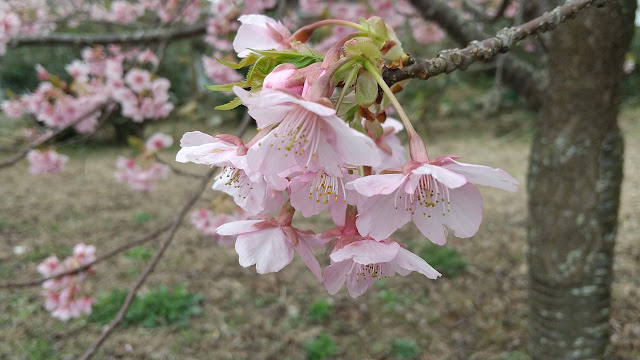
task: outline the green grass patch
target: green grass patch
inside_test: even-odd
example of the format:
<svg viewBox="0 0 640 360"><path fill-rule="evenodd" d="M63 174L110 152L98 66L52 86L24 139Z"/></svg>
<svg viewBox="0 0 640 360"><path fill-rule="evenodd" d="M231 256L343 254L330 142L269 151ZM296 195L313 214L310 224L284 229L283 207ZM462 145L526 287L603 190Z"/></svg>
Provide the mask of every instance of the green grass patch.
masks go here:
<svg viewBox="0 0 640 360"><path fill-rule="evenodd" d="M400 305L402 305L404 301L403 300L401 296L397 291L387 289L383 289L379 291L378 296L379 298L385 306L392 307Z"/></svg>
<svg viewBox="0 0 640 360"><path fill-rule="evenodd" d="M419 252L419 256L429 263L433 267L438 271L444 275L452 278L457 276L466 268L467 264L466 260L462 257L460 253L453 249L443 246L439 246L434 244L427 247L427 248Z"/></svg>
<svg viewBox="0 0 640 360"><path fill-rule="evenodd" d="M323 333L313 340L307 344L307 354L309 359L314 360L323 360L336 355L339 351L339 347L330 335Z"/></svg>
<svg viewBox="0 0 640 360"><path fill-rule="evenodd" d="M25 342L22 347L23 355L22 353L24 359L35 360L50 360L55 358L51 344L45 339L38 338L36 339L31 339Z"/></svg>
<svg viewBox="0 0 640 360"><path fill-rule="evenodd" d="M130 249L125 252L125 256L130 259L137 260L146 260L151 258L153 253L150 249L141 246L137 246Z"/></svg>
<svg viewBox="0 0 640 360"><path fill-rule="evenodd" d="M415 341L405 338L399 338L392 341L390 352L393 358L398 359L415 359L418 357L420 349L419 348Z"/></svg>
<svg viewBox="0 0 640 360"><path fill-rule="evenodd" d="M330 316L333 307L331 303L329 303L328 299L322 299L312 303L309 309L308 314L309 319L316 322L320 322L326 319Z"/></svg>
<svg viewBox="0 0 640 360"><path fill-rule="evenodd" d="M149 222L152 218L151 214L147 212L138 212L140 213L136 213L134 217L134 222L137 224L143 224Z"/></svg>
<svg viewBox="0 0 640 360"><path fill-rule="evenodd" d="M180 327L186 327L191 317L201 313L200 303L203 299L200 294L188 292L183 285L177 285L172 291L162 284L160 287L141 297L135 297L123 321L124 325L139 325L143 327L150 328L174 324ZM94 306L88 321L100 324L107 324L113 319L124 302L128 292L124 290L114 289L111 293L100 298Z"/></svg>
<svg viewBox="0 0 640 360"><path fill-rule="evenodd" d="M55 255L60 259L63 259L68 256L72 254L72 250L69 246L48 247L44 247L36 246L33 250L27 253L24 257L25 262L35 263L39 263L50 256Z"/></svg>

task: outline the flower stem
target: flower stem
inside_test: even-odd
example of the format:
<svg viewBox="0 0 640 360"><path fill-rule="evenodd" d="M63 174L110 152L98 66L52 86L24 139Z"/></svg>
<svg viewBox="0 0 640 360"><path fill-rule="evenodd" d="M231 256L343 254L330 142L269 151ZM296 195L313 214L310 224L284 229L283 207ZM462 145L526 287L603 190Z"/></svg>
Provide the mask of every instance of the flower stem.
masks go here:
<svg viewBox="0 0 640 360"><path fill-rule="evenodd" d="M336 111L338 110L349 88L353 85L354 81L356 78L360 67L356 66L353 67L353 68L346 79L343 87L339 97L335 106Z"/></svg>
<svg viewBox="0 0 640 360"><path fill-rule="evenodd" d="M392 104L396 110L407 132L409 140L411 158L416 161L428 161L428 157L424 143L413 127L409 118L399 102L389 87L384 80L376 67L370 62L365 60L363 63L364 68L369 71Z"/></svg>

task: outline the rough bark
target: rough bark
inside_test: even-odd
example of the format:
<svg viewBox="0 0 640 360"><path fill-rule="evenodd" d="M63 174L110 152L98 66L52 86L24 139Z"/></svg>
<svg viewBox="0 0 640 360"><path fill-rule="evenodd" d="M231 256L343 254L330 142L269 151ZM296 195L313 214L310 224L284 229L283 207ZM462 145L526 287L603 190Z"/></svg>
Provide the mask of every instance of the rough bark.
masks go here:
<svg viewBox="0 0 640 360"><path fill-rule="evenodd" d="M528 177L529 211L529 247L528 260L530 285L529 352L532 359L603 359L607 357L609 346L609 324L613 253L616 234L623 161L623 140L617 122L619 85L622 74L621 66L632 36L635 0L610 1L602 8L587 9L551 35L548 70L549 82L531 151Z"/></svg>

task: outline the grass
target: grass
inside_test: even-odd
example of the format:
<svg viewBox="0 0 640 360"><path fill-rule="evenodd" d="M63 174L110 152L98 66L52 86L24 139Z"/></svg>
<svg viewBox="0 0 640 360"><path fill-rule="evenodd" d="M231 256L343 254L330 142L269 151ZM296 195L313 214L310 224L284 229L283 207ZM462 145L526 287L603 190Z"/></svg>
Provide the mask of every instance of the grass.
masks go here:
<svg viewBox="0 0 640 360"><path fill-rule="evenodd" d="M201 313L200 303L202 299L201 295L187 292L183 285L176 286L172 291L163 285L141 297L135 297L125 317L123 323L127 325L139 325L143 327L150 328L174 324L180 327L186 327L191 317ZM128 291L115 289L111 293L100 298L94 306L89 321L105 325L113 319L124 302Z"/></svg>
<svg viewBox="0 0 640 360"><path fill-rule="evenodd" d="M405 360L408 359L416 359L419 354L419 348L415 341L405 338L398 338L393 340L390 351L392 358Z"/></svg>
<svg viewBox="0 0 640 360"><path fill-rule="evenodd" d="M439 246L431 243L427 248L419 252L419 256L446 277L454 278L461 274L467 266L467 262L458 251L446 246Z"/></svg>
<svg viewBox="0 0 640 360"><path fill-rule="evenodd" d="M327 334L323 333L308 343L306 348L308 357L311 360L323 360L336 355L339 351L339 347L331 336Z"/></svg>
<svg viewBox="0 0 640 360"><path fill-rule="evenodd" d="M428 145L431 157L449 154L465 155L463 161L501 167L522 182L521 191L511 194L480 186L484 200L483 225L472 239L449 238L449 244L441 248L423 246L426 241L412 224L406 226L393 236L400 242L415 239L417 251L455 250L456 255L442 256L447 261L457 257L470 265L457 268L457 276L430 280L417 273L376 282L375 288L355 300L344 289L331 298L298 257L279 273L259 275L253 267L241 268L234 247L221 247L201 237L187 220L140 294L140 298L157 291L162 283L173 293L173 284L184 283L189 294L202 294L205 301L196 303L201 312L190 316L186 328L170 325L159 310L161 320L148 329L139 322L119 327L98 354L97 359L228 359L232 356L242 359L309 359L314 356L327 359L398 359L403 353L402 341L394 346L394 339L413 339L418 347L418 357L428 355L428 359L523 360L526 349L527 280L526 269L526 196L525 185L529 134L511 140L495 139L487 122L429 118L431 140ZM46 178L29 176L26 162L2 171L2 184L6 188L0 206L5 225L0 236L0 273L5 274L1 281L19 281L37 278L36 264L52 254L63 257L79 242L96 245L98 255L136 239L158 224L172 219L196 182L192 179L172 175L149 194L134 193L112 179L116 156L124 149L88 146L81 157L72 152L66 171ZM613 284L612 322L621 325L613 330L611 356L620 359L640 359L640 339L635 336L640 303L637 235L640 225L637 221L637 206L640 202L640 162L640 125L637 121L640 109L622 109L626 167L616 254L616 277ZM66 323L52 318L44 308L40 287L0 291L0 359L37 359L38 353L47 358L77 359L102 330L100 323L75 320ZM100 300L113 288L128 289L133 280L127 273L141 268L140 264L151 244L122 256L118 256L96 266L96 274L85 279L85 287ZM296 227L321 231L330 221L328 216L308 219L296 218ZM176 123L175 138L187 131L198 130L212 134L224 130L193 123ZM437 270L450 274L451 265L444 264L423 254ZM215 197L215 192L207 190L196 206L207 206ZM152 220L143 224L136 223L136 214L148 213ZM329 264L324 250L314 250L322 266ZM15 256L12 248L25 245L30 252ZM176 164L186 171L202 171L197 165ZM325 318L326 301L332 309ZM50 232L51 224L56 224L57 233ZM23 353L28 339L30 353ZM47 341L53 353L47 354ZM133 350L124 350L127 343Z"/></svg>
<svg viewBox="0 0 640 360"><path fill-rule="evenodd" d="M137 246L130 249L125 252L125 256L130 259L135 260L147 260L151 258L153 254L153 252L149 249L141 246Z"/></svg>
<svg viewBox="0 0 640 360"><path fill-rule="evenodd" d="M308 314L308 318L312 321L316 322L320 322L326 319L331 315L333 306L328 299L321 299L313 302L309 308Z"/></svg>

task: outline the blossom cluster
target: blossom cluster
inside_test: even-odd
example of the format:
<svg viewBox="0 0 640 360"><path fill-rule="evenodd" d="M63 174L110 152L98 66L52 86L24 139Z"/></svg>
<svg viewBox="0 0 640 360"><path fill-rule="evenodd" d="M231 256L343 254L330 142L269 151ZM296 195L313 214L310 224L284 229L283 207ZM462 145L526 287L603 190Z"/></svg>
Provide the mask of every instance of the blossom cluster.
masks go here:
<svg viewBox="0 0 640 360"><path fill-rule="evenodd" d="M156 153L163 149L170 147L173 143L173 139L170 135L159 133L155 133L147 139L145 143L138 146L143 151L139 156L130 158L119 156L116 161L117 170L115 174L116 181L127 184L132 190L143 191L149 191L153 189L155 183L159 180L166 179L170 171L170 166L157 162L155 158Z"/></svg>
<svg viewBox="0 0 640 360"><path fill-rule="evenodd" d="M149 50L141 51L137 49L123 50L117 46L113 45L106 48L102 47L86 48L82 53L82 59L73 61L64 68L71 79L67 80L50 73L39 64L36 68L41 83L33 93L23 95L16 99L6 101L1 105L7 115L14 117L30 114L49 128L64 128L72 125L78 132L89 133L95 131L103 106L113 101L119 105L123 116L130 118L137 123L149 119L155 120L166 117L173 109L173 104L169 102L169 81L154 75L143 67L157 68L158 60L154 53Z"/></svg>
<svg viewBox="0 0 640 360"><path fill-rule="evenodd" d="M89 268L88 270L47 280L42 285L45 298L45 307L47 311L51 312L52 316L64 321L82 316L84 314L90 314L92 305L94 301L92 298L84 294L82 287L82 283L87 274L94 274L93 268ZM73 254L63 260L59 260L56 256L51 256L44 260L37 268L38 272L45 277L50 277L65 273L86 265L95 261L95 247L91 245L86 245L81 243L74 246Z"/></svg>
<svg viewBox="0 0 640 360"><path fill-rule="evenodd" d="M358 23L335 19L321 21L291 33L282 23L262 15L244 15L239 18L241 25L233 42L234 51L243 59L239 64L227 64L233 68L251 66L246 82L210 87L214 90L233 91L237 98L229 104L244 105L257 124L259 131L249 142L228 134L213 136L196 131L183 134L176 160L222 168L212 188L230 195L242 210L260 219L229 221L216 228L217 235L234 238L241 266L255 266L258 273L277 272L290 263L296 251L317 279L334 295L344 284L353 298L362 295L377 279L417 272L433 280L441 274L391 236L406 223L413 222L421 233L433 243L444 245L448 230L458 237L469 238L477 232L482 218L482 198L475 185L485 185L516 192L518 181L500 169L458 162L459 156L450 155L430 159L423 141L413 128L411 122L382 76L384 67L401 66L406 56L392 28L376 16ZM331 25L351 28L356 31L337 40L323 53L305 43L316 29ZM329 211L335 225L320 234L300 229L291 223L296 212L307 218ZM323 270L311 249L327 247L331 264ZM409 156L408 160L398 134L403 128L409 139ZM388 118L384 109L388 103L393 105L402 122ZM267 69L259 64L268 62L274 65ZM209 228L213 223L207 213L207 218Z"/></svg>
<svg viewBox="0 0 640 360"><path fill-rule="evenodd" d="M26 35L43 35L55 30L62 18L66 26L73 28L84 22L98 21L121 25L127 25L140 21L146 14L150 14L164 24L178 22L183 22L189 24L196 22L202 16L202 4L200 0L145 0L133 1L119 0L107 2L90 2L83 0L69 0L52 2L45 0L3 0L0 4L0 56L4 55L8 43L15 37Z"/></svg>
<svg viewBox="0 0 640 360"><path fill-rule="evenodd" d="M284 25L294 27L310 19L320 19L325 18L338 19L356 22L363 18L367 18L374 15L384 18L386 23L394 27L410 22L409 30L417 42L424 44L436 43L444 38L445 33L434 23L424 20L406 0L395 1L391 0L373 0L366 2L352 2L309 0L298 0L298 7L290 7L282 16L283 25L269 24L273 27L265 30L286 36L288 32ZM235 47L230 37L238 31L243 16L251 16L276 7L278 1L272 0L241 1L235 0L223 0L212 3L212 16L208 19L207 34L205 41L215 49L214 57L225 59ZM233 83L242 80L236 71L217 62L212 57L204 56L202 62L206 75L216 84ZM342 38L356 30L348 27L338 26L330 28L327 35L316 47L318 50L325 51ZM243 27L242 33L237 33L234 42L245 41L254 36L255 31L262 32L261 27L249 24ZM252 42L246 42L247 47L252 49ZM261 38L255 37L255 41L259 42Z"/></svg>
<svg viewBox="0 0 640 360"><path fill-rule="evenodd" d="M57 153L54 149L49 149L42 151L33 149L27 153L27 159L29 163L29 172L35 175L51 174L61 172L68 161L68 156Z"/></svg>

